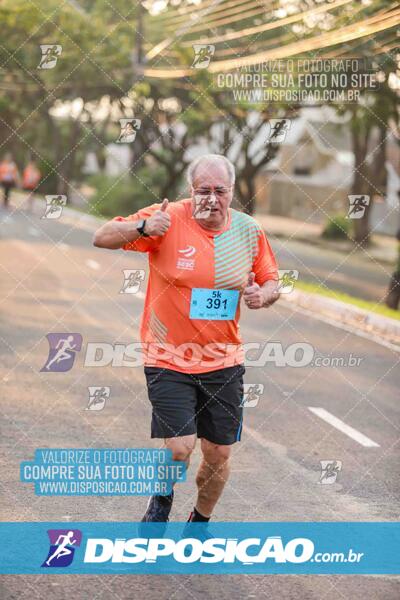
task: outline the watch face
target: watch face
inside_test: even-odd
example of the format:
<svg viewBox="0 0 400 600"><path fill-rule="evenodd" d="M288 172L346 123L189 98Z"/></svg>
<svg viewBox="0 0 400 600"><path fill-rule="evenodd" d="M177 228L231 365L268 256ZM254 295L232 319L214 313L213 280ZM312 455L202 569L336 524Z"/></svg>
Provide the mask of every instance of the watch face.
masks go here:
<svg viewBox="0 0 400 600"><path fill-rule="evenodd" d="M143 232L144 221L143 219L139 221L136 228L137 230Z"/></svg>

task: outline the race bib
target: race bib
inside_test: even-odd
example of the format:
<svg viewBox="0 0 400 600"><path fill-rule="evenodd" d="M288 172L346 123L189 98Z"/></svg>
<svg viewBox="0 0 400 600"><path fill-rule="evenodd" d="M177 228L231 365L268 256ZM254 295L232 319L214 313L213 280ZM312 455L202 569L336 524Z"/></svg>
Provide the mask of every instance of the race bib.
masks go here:
<svg viewBox="0 0 400 600"><path fill-rule="evenodd" d="M190 319L218 320L234 320L239 298L239 291L235 290L212 289L200 288L193 288L191 293L190 312Z"/></svg>

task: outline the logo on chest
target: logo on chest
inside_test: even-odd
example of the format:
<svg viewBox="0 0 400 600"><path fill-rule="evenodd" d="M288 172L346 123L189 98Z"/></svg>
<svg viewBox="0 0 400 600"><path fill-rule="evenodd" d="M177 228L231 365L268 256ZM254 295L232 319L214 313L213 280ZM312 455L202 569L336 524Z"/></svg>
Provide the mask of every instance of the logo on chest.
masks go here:
<svg viewBox="0 0 400 600"><path fill-rule="evenodd" d="M188 270L193 270L195 265L195 259L194 257L196 252L196 248L194 246L188 245L186 248L177 250L179 254L178 257L176 267L177 269Z"/></svg>

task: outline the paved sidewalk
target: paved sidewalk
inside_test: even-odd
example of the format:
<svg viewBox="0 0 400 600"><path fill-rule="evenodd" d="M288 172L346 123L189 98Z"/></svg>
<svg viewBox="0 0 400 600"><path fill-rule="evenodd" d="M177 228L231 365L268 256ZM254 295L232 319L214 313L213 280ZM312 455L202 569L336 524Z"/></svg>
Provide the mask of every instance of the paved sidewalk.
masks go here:
<svg viewBox="0 0 400 600"><path fill-rule="evenodd" d="M326 249L337 250L341 252L348 253L354 250L354 244L349 241L336 241L326 240L321 237L323 225L293 219L281 216L266 214L256 214L255 217L269 235L296 240L323 247ZM395 263L397 255L397 240L393 237L387 236L380 234L373 234L372 243L368 250L368 254L376 260L391 265ZM364 253L361 248L355 252Z"/></svg>

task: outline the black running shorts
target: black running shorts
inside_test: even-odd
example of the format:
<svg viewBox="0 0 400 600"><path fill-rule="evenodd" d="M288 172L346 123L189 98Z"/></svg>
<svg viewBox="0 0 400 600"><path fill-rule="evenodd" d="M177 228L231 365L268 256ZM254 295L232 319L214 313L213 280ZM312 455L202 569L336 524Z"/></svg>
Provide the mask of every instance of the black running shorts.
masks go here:
<svg viewBox="0 0 400 600"><path fill-rule="evenodd" d="M240 440L242 427L243 377L245 370L243 364L200 374L181 373L177 371L156 367L145 367L149 399L152 404L151 438L169 438L195 434L200 438L204 438L211 442L222 445L230 445Z"/></svg>

